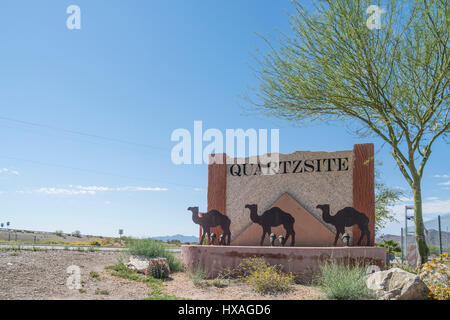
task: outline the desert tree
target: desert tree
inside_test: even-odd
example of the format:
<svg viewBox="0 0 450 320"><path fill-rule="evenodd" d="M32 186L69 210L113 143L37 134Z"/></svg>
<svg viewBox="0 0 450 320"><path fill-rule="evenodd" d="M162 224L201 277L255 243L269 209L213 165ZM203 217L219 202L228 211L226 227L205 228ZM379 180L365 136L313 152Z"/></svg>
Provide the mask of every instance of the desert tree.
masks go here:
<svg viewBox="0 0 450 320"><path fill-rule="evenodd" d="M292 34L281 34L278 40L273 41L265 39L270 48L268 53L257 57L260 85L251 100L254 107L267 114L290 120L299 125L309 124L315 121L330 123L337 122L344 123L358 135L366 137L371 135L381 138L389 147L401 173L411 188L414 200L415 214L415 232L419 255L418 264L426 260L429 251L425 241L422 208L421 182L426 165L430 158L433 145L438 139L448 137L450 128L449 117L449 61L448 52L449 28L449 5L447 0L422 0L406 1L387 0L377 4L382 10L380 28L369 28L368 19L374 18L368 10L374 2L353 0L332 0L315 2L311 10L293 0L295 13L290 15Z"/></svg>

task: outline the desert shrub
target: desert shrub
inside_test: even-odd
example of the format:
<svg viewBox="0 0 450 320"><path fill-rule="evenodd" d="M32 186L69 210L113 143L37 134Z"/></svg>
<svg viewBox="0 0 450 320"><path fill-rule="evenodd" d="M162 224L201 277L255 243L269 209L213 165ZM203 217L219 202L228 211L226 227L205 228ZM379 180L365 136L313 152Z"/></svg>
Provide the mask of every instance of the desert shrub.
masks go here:
<svg viewBox="0 0 450 320"><path fill-rule="evenodd" d="M282 267L279 265L270 265L264 258L258 257L253 257L251 258L243 259L237 269L237 277L247 284L251 285L255 291L263 295L270 294L276 295L277 294L289 292L293 283L294 277L292 274L286 274L282 272Z"/></svg>
<svg viewBox="0 0 450 320"><path fill-rule="evenodd" d="M125 265L121 263L119 263L119 264L111 266L106 266L105 269L110 270L112 270L112 275L126 279L135 281L139 281L144 279L145 278L141 275L137 273L138 272L129 268Z"/></svg>
<svg viewBox="0 0 450 320"><path fill-rule="evenodd" d="M187 273L190 279L196 287L203 287L203 283L206 278L208 273L207 270L197 265L197 266L190 268Z"/></svg>
<svg viewBox="0 0 450 320"><path fill-rule="evenodd" d="M438 245L434 245L428 244L429 252L430 256L439 256L440 254L440 249Z"/></svg>
<svg viewBox="0 0 450 320"><path fill-rule="evenodd" d="M217 288L224 288L228 286L229 284L229 282L224 281L224 278L220 276L216 278L211 282L211 285Z"/></svg>
<svg viewBox="0 0 450 320"><path fill-rule="evenodd" d="M432 258L426 263L422 265L419 274L421 279L426 283L430 290L430 298L438 300L450 300L450 261L449 254L445 253L436 258Z"/></svg>
<svg viewBox="0 0 450 320"><path fill-rule="evenodd" d="M76 237L81 238L81 232L79 230L75 230L77 231L72 232L72 236Z"/></svg>
<svg viewBox="0 0 450 320"><path fill-rule="evenodd" d="M162 258L166 258L170 268L171 272L182 271L182 264L180 260L175 257L173 253L163 246L162 242L158 242L151 239L133 239L130 243L128 253L135 256L148 259L161 257Z"/></svg>
<svg viewBox="0 0 450 320"><path fill-rule="evenodd" d="M95 239L91 239L89 242L89 245L96 246L100 246L102 245L102 241L96 238L93 238Z"/></svg>
<svg viewBox="0 0 450 320"><path fill-rule="evenodd" d="M267 265L267 263L265 259L261 257L254 256L250 258L243 259L237 267L233 268L226 268L220 273L220 277L224 279L239 279L241 280L249 276L254 269L258 267L263 267Z"/></svg>
<svg viewBox="0 0 450 320"><path fill-rule="evenodd" d="M114 244L113 239L109 237L105 238L103 241L102 239L102 244L100 245L105 246L110 246Z"/></svg>
<svg viewBox="0 0 450 320"><path fill-rule="evenodd" d="M320 266L320 272L316 279L316 283L322 288L325 294L325 298L329 299L348 300L355 300L374 297L373 293L366 285L367 274L363 264L359 264L351 265L333 260L324 261Z"/></svg>

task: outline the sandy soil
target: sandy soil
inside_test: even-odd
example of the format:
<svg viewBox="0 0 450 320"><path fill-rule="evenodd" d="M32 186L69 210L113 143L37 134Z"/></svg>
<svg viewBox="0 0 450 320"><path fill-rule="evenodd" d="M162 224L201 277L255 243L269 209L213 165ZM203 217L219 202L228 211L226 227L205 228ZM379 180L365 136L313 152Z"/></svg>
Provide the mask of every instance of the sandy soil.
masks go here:
<svg viewBox="0 0 450 320"><path fill-rule="evenodd" d="M66 251L62 250L34 251L4 251L0 252L0 300L18 299L23 300L60 300L64 299L79 300L95 299L138 300L147 297L150 290L145 283L123 279L111 275L111 271L105 270L105 266L118 264L120 258L124 258L124 253L99 251L91 252ZM229 285L224 288L209 286L202 288L195 287L186 273L173 273L170 280L164 282L165 292L170 295L174 295L181 298L198 299L212 299L235 300L245 299L252 300L290 299L295 300L313 300L320 299L320 289L299 285L293 286L294 290L287 295L269 296L262 296L253 291L251 287L235 281L225 282ZM81 284L84 292L74 289L69 289L66 283L69 276L66 269L72 265L79 266L81 271ZM90 276L91 271L99 274L99 280ZM100 290L106 290L108 294L96 294Z"/></svg>
<svg viewBox="0 0 450 320"><path fill-rule="evenodd" d="M287 294L274 296L270 295L263 296L253 291L251 287L236 281L224 281L224 283L229 285L224 288L219 288L212 286L195 287L193 283L189 278L186 273L177 273L170 275L173 280L165 282L165 291L170 295L175 295L182 298L186 298L204 300L317 300L321 299L321 292L318 288L300 285L293 285L293 290Z"/></svg>
<svg viewBox="0 0 450 320"><path fill-rule="evenodd" d="M117 264L121 253L117 252L80 252L55 250L47 251L0 251L0 299L24 299L28 300L57 299L118 299L122 300L146 298L150 289L143 283L130 281L112 276L104 267ZM67 278L71 275L67 273L67 268L72 265L80 266L81 273L81 283L85 293L69 289L66 284ZM89 272L97 272L100 276L99 280L91 277ZM96 294L96 290L107 290L109 294Z"/></svg>

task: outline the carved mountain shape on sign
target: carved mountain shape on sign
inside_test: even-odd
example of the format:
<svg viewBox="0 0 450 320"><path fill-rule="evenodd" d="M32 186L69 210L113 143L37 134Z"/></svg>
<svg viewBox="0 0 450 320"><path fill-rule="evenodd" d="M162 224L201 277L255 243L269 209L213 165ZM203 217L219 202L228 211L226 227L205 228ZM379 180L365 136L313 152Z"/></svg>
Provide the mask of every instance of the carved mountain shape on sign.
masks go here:
<svg viewBox="0 0 450 320"><path fill-rule="evenodd" d="M289 193L285 193L268 208L277 207L290 214L294 217L295 221L294 226L295 234L295 246L299 247L312 246L322 247L325 246L332 246L336 234L326 227L323 222L318 220L314 215L309 212L297 201ZM232 241L231 245L242 246L259 246L262 234L262 227L258 224L252 223L247 229L240 234ZM279 227L272 227L272 233L285 236L286 232L281 224ZM270 246L270 241L267 235L264 241L264 246ZM289 239L285 246L290 245L292 239ZM342 241L340 238L337 245L342 245ZM278 239L276 239L276 246L280 246ZM257 213L261 215L263 211ZM251 212L246 213L250 215Z"/></svg>

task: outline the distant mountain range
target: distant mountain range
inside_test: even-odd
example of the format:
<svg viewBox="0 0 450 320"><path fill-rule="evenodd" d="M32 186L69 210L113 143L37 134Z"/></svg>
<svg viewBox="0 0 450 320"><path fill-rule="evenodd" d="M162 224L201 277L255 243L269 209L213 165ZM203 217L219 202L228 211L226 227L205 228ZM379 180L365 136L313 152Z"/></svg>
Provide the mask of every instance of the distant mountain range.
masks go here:
<svg viewBox="0 0 450 320"><path fill-rule="evenodd" d="M450 214L444 214L446 215L441 215L441 231L444 231L449 232L450 228ZM437 218L432 220L424 222L425 228L428 229L433 229L437 230L438 228L438 220Z"/></svg>
<svg viewBox="0 0 450 320"><path fill-rule="evenodd" d="M166 242L172 240L177 240L181 242L181 243L185 243L187 242L192 243L199 242L199 238L194 236L187 236L179 234L175 234L177 235L168 236L152 237L152 239L159 240Z"/></svg>

